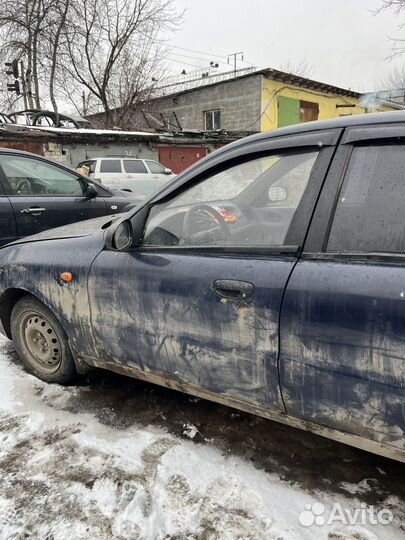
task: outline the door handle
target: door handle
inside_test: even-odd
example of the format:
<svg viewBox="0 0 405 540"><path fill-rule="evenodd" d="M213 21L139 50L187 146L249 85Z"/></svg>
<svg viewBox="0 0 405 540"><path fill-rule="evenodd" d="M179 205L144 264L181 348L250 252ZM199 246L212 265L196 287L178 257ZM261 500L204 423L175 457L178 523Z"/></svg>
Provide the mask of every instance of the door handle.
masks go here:
<svg viewBox="0 0 405 540"><path fill-rule="evenodd" d="M216 294L224 298L227 298L235 300L248 301L251 299L254 293L255 289L254 285L252 283L243 281L235 280L228 280L218 280L214 281L213 285L213 289Z"/></svg>
<svg viewBox="0 0 405 540"><path fill-rule="evenodd" d="M41 213L46 211L46 208L34 207L30 207L32 208L25 208L21 210L20 209L20 213L25 214L30 214L36 216L36 215L40 215Z"/></svg>

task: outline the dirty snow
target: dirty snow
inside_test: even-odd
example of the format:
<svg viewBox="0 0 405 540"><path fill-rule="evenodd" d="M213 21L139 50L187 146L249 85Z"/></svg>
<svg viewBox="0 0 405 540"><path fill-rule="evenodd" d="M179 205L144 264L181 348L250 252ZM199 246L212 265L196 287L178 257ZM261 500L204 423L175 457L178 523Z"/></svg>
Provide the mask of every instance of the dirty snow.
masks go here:
<svg viewBox="0 0 405 540"><path fill-rule="evenodd" d="M116 130L101 129L87 128L61 128L49 126L28 126L20 125L21 127L25 127L30 130L34 130L51 132L60 133L79 134L88 135L98 135L131 136L148 137L155 138L159 138L160 134L151 132L130 131Z"/></svg>
<svg viewBox="0 0 405 540"><path fill-rule="evenodd" d="M100 410L103 406L97 401L91 385L66 387L45 384L23 371L17 360L11 342L0 339L0 540L34 539L45 540L117 539L146 540L351 540L399 540L405 538L405 500L394 494L376 496L380 509L389 508L394 518L390 525L340 524L302 526L299 521L300 514L318 502L325 506L325 517L335 503L339 503L345 510L354 511L364 504L361 496L379 492L379 479L365 478L357 483L343 482L339 489L305 489L297 482L285 480L285 467L268 472L232 450L226 452L209 439L203 440L203 428L190 421L182 423L179 434L166 430L164 415L156 412L157 424L140 420L123 427L118 420L140 395L130 396L119 411L110 408L110 421L101 421ZM380 461L376 476L385 479L387 460ZM157 390L147 384L148 399L154 400ZM200 406L196 400L188 398L189 409ZM229 421L238 421L240 414L233 411ZM102 386L107 403L109 386ZM168 399L177 399L173 392Z"/></svg>

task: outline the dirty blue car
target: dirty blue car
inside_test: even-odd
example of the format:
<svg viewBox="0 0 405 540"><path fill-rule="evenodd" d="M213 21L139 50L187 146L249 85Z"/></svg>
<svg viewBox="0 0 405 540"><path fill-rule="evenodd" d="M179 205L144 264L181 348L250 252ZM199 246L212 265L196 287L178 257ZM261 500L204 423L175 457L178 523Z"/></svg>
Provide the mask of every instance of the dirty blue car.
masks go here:
<svg viewBox="0 0 405 540"><path fill-rule="evenodd" d="M227 146L194 165L156 196L127 214L83 222L23 239L0 249L0 315L4 333L13 340L20 359L29 371L47 382L66 383L93 368L103 368L198 396L322 435L382 455L405 461L405 112L344 118L305 124L249 137Z"/></svg>

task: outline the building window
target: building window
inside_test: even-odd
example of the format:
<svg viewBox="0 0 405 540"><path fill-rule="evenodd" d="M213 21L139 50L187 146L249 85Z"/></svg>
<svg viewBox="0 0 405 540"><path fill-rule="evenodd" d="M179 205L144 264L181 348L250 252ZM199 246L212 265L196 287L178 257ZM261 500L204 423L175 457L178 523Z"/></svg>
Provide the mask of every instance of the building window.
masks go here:
<svg viewBox="0 0 405 540"><path fill-rule="evenodd" d="M204 111L205 129L207 131L213 131L221 129L221 115L220 110L214 110L210 111Z"/></svg>

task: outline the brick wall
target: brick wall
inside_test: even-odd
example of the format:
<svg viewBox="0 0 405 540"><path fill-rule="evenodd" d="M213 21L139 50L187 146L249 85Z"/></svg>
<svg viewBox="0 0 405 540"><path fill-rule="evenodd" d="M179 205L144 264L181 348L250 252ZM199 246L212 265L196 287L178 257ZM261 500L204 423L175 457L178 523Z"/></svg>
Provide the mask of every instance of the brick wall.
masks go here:
<svg viewBox="0 0 405 540"><path fill-rule="evenodd" d="M204 111L220 109L221 113L221 128L230 131L260 131L261 100L262 92L262 76L258 75L225 82L214 85L192 90L181 94L169 96L155 100L144 109L150 112L159 119L159 113L169 116L175 112L183 129L204 130ZM147 127L147 123L143 120L143 127Z"/></svg>

